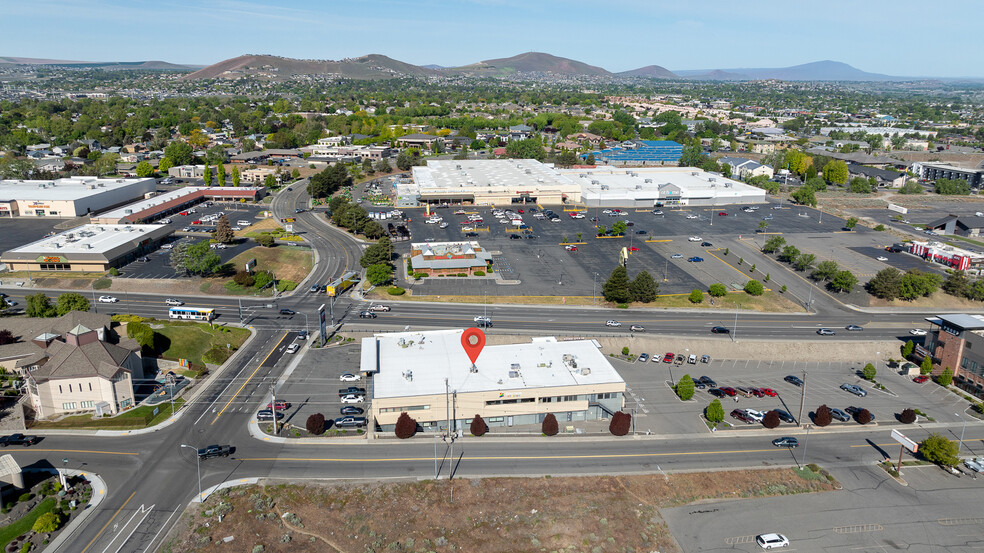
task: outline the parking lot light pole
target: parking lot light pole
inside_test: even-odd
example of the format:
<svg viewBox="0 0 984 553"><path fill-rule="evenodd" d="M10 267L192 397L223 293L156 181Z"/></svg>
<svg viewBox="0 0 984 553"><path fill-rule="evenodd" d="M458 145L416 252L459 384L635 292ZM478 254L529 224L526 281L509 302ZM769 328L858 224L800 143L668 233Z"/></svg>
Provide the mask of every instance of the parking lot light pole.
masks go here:
<svg viewBox="0 0 984 553"><path fill-rule="evenodd" d="M958 448L958 456L962 451L962 445L964 437L964 433L966 428L966 419L958 413L954 414L959 417L963 421L963 425L962 429L959 443Z"/></svg>
<svg viewBox="0 0 984 553"><path fill-rule="evenodd" d="M308 322L308 318L307 314L303 312L299 312L299 314L303 315L305 318L305 329L306 337L310 335Z"/></svg>
<svg viewBox="0 0 984 553"><path fill-rule="evenodd" d="M195 451L197 467L198 467L198 479L199 495L198 493L199 502L202 502L202 488L200 468L200 458L198 455L198 448L184 444L179 445L183 448L189 448Z"/></svg>
<svg viewBox="0 0 984 553"><path fill-rule="evenodd" d="M736 307L736 311L734 327L732 332L731 333L732 341L735 342L736 340L737 327L738 315L738 304L736 301L735 305Z"/></svg>

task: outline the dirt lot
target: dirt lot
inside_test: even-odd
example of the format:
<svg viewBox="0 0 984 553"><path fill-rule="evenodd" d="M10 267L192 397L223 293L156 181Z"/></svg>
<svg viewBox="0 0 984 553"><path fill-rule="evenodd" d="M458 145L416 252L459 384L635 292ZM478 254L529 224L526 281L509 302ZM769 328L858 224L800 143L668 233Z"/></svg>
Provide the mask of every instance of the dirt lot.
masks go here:
<svg viewBox="0 0 984 553"><path fill-rule="evenodd" d="M711 473L574 478L492 478L479 480L427 481L380 484L374 482L315 485L276 485L236 487L213 494L202 507L192 507L174 529L163 551L361 552L433 552L454 551L499 553L516 552L674 552L680 550L659 514L659 509L710 499L770 496L833 490L837 484L821 477L805 479L789 468ZM221 541L231 535L231 543Z"/></svg>

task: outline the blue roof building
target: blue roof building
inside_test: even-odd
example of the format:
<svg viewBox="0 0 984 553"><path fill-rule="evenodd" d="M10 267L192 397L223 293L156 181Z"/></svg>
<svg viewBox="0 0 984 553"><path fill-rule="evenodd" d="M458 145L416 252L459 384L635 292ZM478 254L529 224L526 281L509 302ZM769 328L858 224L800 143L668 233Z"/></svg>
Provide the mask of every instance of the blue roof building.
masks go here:
<svg viewBox="0 0 984 553"><path fill-rule="evenodd" d="M639 140L631 140L620 144L619 146L593 152L596 162L613 165L659 166L664 165L676 164L682 155L683 146L675 141ZM583 154L581 158L586 158L588 154Z"/></svg>

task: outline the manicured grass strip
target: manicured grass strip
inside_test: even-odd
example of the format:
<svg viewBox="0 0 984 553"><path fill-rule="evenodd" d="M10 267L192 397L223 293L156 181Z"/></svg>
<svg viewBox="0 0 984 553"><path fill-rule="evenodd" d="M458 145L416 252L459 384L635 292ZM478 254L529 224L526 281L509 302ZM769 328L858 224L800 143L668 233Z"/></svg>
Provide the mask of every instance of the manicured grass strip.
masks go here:
<svg viewBox="0 0 984 553"><path fill-rule="evenodd" d="M0 549L5 550L7 545L14 539L30 531L37 519L42 515L53 511L56 505L56 499L49 497L42 501L33 509L22 518L6 526L0 528Z"/></svg>
<svg viewBox="0 0 984 553"><path fill-rule="evenodd" d="M170 402L165 402L154 406L148 405L137 407L114 417L93 420L91 415L83 415L67 417L57 421L40 421L31 425L31 429L81 429L85 428L107 430L130 430L144 428L158 424L171 416L171 409ZM184 398L179 398L174 401L175 414L185 402ZM155 407L159 407L159 411L156 417L152 414Z"/></svg>

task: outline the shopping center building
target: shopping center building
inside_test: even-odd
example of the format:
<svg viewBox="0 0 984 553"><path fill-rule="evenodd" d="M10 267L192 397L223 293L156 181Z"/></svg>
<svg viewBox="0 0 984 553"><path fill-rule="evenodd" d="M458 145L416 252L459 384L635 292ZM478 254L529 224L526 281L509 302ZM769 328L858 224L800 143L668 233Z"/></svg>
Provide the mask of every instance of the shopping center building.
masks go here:
<svg viewBox="0 0 984 553"><path fill-rule="evenodd" d="M156 182L153 178L113 179L84 176L72 176L74 177L50 180L0 180L0 216L11 217L58 217L73 218L100 211L141 199L156 191Z"/></svg>
<svg viewBox="0 0 984 553"><path fill-rule="evenodd" d="M174 232L168 225L104 225L88 224L9 250L0 255L0 260L12 271L49 271L104 272L114 267L119 268L159 248L160 244Z"/></svg>

